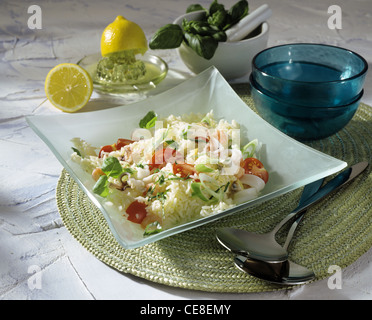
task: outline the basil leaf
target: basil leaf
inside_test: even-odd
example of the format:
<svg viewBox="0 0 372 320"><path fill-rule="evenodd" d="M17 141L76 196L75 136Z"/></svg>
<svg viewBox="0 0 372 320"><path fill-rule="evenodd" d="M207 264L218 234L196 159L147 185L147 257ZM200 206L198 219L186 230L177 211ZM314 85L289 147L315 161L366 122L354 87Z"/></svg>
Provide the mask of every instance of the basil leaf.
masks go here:
<svg viewBox="0 0 372 320"><path fill-rule="evenodd" d="M236 22L240 20L247 15L249 11L249 7L248 2L247 0L241 0L232 6L228 12L232 20Z"/></svg>
<svg viewBox="0 0 372 320"><path fill-rule="evenodd" d="M123 172L128 173L132 175L137 171L131 168L123 168L123 170L122 168ZM140 166L138 165L137 165L138 167Z"/></svg>
<svg viewBox="0 0 372 320"><path fill-rule="evenodd" d="M109 157L105 159L101 168L104 173L108 176L116 178L123 172L123 169L119 161L116 157Z"/></svg>
<svg viewBox="0 0 372 320"><path fill-rule="evenodd" d="M200 4L193 4L189 6L188 6L186 10L186 13L188 13L196 11L205 10Z"/></svg>
<svg viewBox="0 0 372 320"><path fill-rule="evenodd" d="M144 118L140 120L139 124L140 128L144 128L148 129L154 126L157 119L157 116L155 112L153 111L149 111Z"/></svg>
<svg viewBox="0 0 372 320"><path fill-rule="evenodd" d="M226 30L238 22L247 15L248 15L249 11L249 7L248 2L247 0L241 0L236 3L236 4L232 6L228 12L228 15L226 24L222 30Z"/></svg>
<svg viewBox="0 0 372 320"><path fill-rule="evenodd" d="M208 36L201 36L196 34L186 33L185 32L185 37L189 46L200 56L208 60L210 60L213 56L218 46L218 42L212 37Z"/></svg>
<svg viewBox="0 0 372 320"><path fill-rule="evenodd" d="M217 0L214 0L211 4L209 10L209 15L213 15L214 13L218 11L223 11L221 10L225 11L224 5L223 4L219 4Z"/></svg>
<svg viewBox="0 0 372 320"><path fill-rule="evenodd" d="M224 31L220 31L215 33L211 36L218 42L223 42L227 41L227 36L225 32Z"/></svg>
<svg viewBox="0 0 372 320"><path fill-rule="evenodd" d="M184 31L190 33L194 34L198 34L202 36L208 35L212 35L217 32L219 32L219 29L215 27L210 25L208 22L204 21L187 21L185 18L182 23Z"/></svg>
<svg viewBox="0 0 372 320"><path fill-rule="evenodd" d="M109 193L108 186L108 178L106 175L102 175L97 181L94 186L93 188L93 192L103 197L107 197L108 193Z"/></svg>
<svg viewBox="0 0 372 320"><path fill-rule="evenodd" d="M215 12L207 18L209 19L207 20L210 25L215 26L221 29L222 29L226 22L227 16L227 12L223 9Z"/></svg>
<svg viewBox="0 0 372 320"><path fill-rule="evenodd" d="M162 27L156 32L152 38L149 43L149 47L152 49L169 49L178 48L181 44L183 40L183 30L179 25L175 24L167 24Z"/></svg>

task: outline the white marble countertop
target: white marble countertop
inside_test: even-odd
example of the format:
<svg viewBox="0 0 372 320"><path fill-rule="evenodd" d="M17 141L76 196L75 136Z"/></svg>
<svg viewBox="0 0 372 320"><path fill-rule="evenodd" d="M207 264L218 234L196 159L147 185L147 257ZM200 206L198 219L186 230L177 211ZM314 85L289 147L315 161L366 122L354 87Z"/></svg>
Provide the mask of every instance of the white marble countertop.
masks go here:
<svg viewBox="0 0 372 320"><path fill-rule="evenodd" d="M66 0L58 1L40 0L33 2L17 0L2 0L0 4L0 147L2 151L0 161L0 299L144 299L211 299L368 299L372 299L372 249L342 272L342 289L328 289L327 279L286 291L252 294L222 294L191 291L157 284L129 275L122 274L102 263L79 244L69 233L63 225L56 206L55 189L62 167L47 147L26 124L25 116L36 114L54 114L60 112L45 101L44 80L49 70L58 63L75 62L85 55L99 51L99 41L101 33L105 26L120 14L140 24L148 38L160 27L166 23L170 23L185 10L188 5L197 2L208 6L211 1L171 0L148 1L144 0ZM371 68L372 60L372 0L340 0L336 2L342 10L342 30L332 30L328 28L328 7L333 4L334 0L266 0L274 12L270 22L269 46L293 42L317 42L341 46L356 51L365 57ZM180 76L180 80L192 76L173 50L156 52L168 62L171 71ZM30 15L27 10L32 3L40 6L42 13L42 28L32 30L27 26ZM367 77L363 102L372 106L372 72ZM41 270L41 287L33 287L30 278L35 270ZM98 106L105 102L93 94L90 106ZM251 9L258 7L262 2L249 0ZM236 1L230 0L220 1L228 7ZM164 86L173 84L165 81ZM123 103L117 101L105 103Z"/></svg>

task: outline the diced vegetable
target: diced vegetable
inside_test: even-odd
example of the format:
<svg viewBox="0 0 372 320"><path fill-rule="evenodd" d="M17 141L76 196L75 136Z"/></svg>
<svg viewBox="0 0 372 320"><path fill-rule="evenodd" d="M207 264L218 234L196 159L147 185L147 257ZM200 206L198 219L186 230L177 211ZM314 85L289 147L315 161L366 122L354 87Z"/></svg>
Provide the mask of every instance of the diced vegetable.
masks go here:
<svg viewBox="0 0 372 320"><path fill-rule="evenodd" d="M203 172L205 173L212 172L215 170L203 164L197 164L195 167L196 171L199 172Z"/></svg>
<svg viewBox="0 0 372 320"><path fill-rule="evenodd" d="M256 139L254 139L247 144L241 149L242 153L243 159L249 158L254 156L256 149L258 145L258 140Z"/></svg>
<svg viewBox="0 0 372 320"><path fill-rule="evenodd" d="M149 111L144 118L141 119L139 123L140 128L143 128L148 129L154 126L157 119L157 116L155 112L153 111Z"/></svg>

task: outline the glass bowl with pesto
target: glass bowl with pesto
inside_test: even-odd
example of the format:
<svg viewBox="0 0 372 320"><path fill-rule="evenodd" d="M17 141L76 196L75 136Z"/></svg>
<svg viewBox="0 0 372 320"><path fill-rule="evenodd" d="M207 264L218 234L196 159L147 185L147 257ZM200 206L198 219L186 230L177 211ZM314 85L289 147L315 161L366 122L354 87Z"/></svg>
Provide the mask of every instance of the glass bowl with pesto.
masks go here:
<svg viewBox="0 0 372 320"><path fill-rule="evenodd" d="M143 55L135 55L131 52L125 51L118 53L114 53L107 57L102 57L100 53L89 55L81 59L78 63L83 68L88 71L92 78L95 91L107 94L121 94L147 91L155 88L166 76L168 72L168 66L164 60L157 56L147 53Z"/></svg>

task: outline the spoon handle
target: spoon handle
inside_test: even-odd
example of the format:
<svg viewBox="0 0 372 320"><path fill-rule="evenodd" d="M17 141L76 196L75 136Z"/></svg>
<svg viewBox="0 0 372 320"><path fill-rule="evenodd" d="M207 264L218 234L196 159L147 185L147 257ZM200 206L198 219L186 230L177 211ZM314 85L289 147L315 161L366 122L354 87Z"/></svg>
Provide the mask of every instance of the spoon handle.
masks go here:
<svg viewBox="0 0 372 320"><path fill-rule="evenodd" d="M275 233L287 222L292 218L296 216L301 213L307 209L312 205L316 203L325 197L329 194L352 180L367 168L369 162L360 162L345 170L339 174L331 180L316 193L306 200L293 211L288 215L277 225L273 231Z"/></svg>
<svg viewBox="0 0 372 320"><path fill-rule="evenodd" d="M324 178L322 178L305 186L297 208L301 206L304 202L318 191L322 185L324 181ZM285 242L283 246L284 249L287 250L296 229L306 212L306 210L304 210L298 217L292 225L287 235L287 237Z"/></svg>

